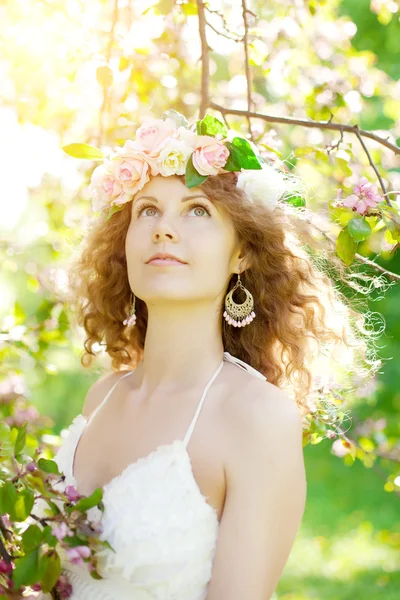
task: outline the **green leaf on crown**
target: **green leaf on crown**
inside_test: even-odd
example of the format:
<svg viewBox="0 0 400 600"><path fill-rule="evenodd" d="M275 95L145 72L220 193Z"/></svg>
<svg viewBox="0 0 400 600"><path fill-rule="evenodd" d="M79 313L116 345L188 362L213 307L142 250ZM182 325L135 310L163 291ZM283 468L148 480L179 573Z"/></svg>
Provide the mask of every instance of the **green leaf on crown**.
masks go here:
<svg viewBox="0 0 400 600"><path fill-rule="evenodd" d="M284 198L285 201L292 205L296 207L301 207L306 206L306 202L303 196L293 196L291 197Z"/></svg>
<svg viewBox="0 0 400 600"><path fill-rule="evenodd" d="M372 231L371 227L364 217L353 217L347 224L348 231L351 237L357 242L363 241L369 237Z"/></svg>
<svg viewBox="0 0 400 600"><path fill-rule="evenodd" d="M62 150L72 157L84 159L96 160L103 159L104 156L101 150L88 144L82 143L73 143L62 147Z"/></svg>
<svg viewBox="0 0 400 600"><path fill-rule="evenodd" d="M182 126L188 129L189 125L189 124L185 116L173 109L169 109L168 111L163 112L163 120L164 120L168 117L172 119L175 123L177 127Z"/></svg>
<svg viewBox="0 0 400 600"><path fill-rule="evenodd" d="M262 169L262 166L259 160L248 141L245 139L240 137L236 137L230 142L225 142L225 146L229 149L230 154L226 163L223 168L228 171L240 171L241 169L258 170Z"/></svg>
<svg viewBox="0 0 400 600"><path fill-rule="evenodd" d="M105 219L105 221L108 221L114 213L118 212L124 208L124 204L119 205L115 204L113 204L110 208L108 213Z"/></svg>
<svg viewBox="0 0 400 600"><path fill-rule="evenodd" d="M212 115L206 115L203 119L196 122L196 130L198 135L203 135L214 136L214 137L218 134L222 134L223 138L227 137L227 130L225 124L220 121Z"/></svg>
<svg viewBox="0 0 400 600"><path fill-rule="evenodd" d="M206 180L208 176L204 176L198 173L193 164L192 157L194 155L191 155L187 162L185 174L185 182L186 186L190 189L196 187L202 183Z"/></svg>

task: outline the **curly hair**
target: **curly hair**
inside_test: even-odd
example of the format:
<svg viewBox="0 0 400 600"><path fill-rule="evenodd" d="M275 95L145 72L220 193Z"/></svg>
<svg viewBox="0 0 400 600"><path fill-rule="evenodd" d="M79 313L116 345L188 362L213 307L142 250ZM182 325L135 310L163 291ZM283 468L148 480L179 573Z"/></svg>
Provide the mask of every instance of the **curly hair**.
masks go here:
<svg viewBox="0 0 400 600"><path fill-rule="evenodd" d="M222 206L231 218L250 265L241 275L242 282L253 295L256 318L250 325L240 328L230 326L223 317L224 305L219 309L224 350L245 361L265 375L269 382L287 390L294 398L303 415L313 414L327 423L337 423L345 391L351 391L354 378L359 382L375 375L381 365L374 352L374 331L368 330L367 321L371 311L356 310L339 287L340 282L366 296L362 283L356 282L355 269L346 268L336 254L334 245L312 222L312 214L307 208L282 201L272 212L261 204L249 202L245 192L236 186L235 173L225 173L207 179L200 187L217 207ZM131 218L130 203L114 215L107 221L99 217L90 223L80 255L70 271L70 288L76 309L77 321L86 331L85 350L80 362L86 367L91 364L99 345L104 345L116 371L124 365L134 368L141 361L146 334L148 313L146 303L136 297L136 326L128 330L122 323L128 313L131 297L125 252L125 239ZM225 293L232 289L238 277L233 273ZM360 279L367 282L373 279L362 272ZM237 302L243 302L239 289ZM185 176L177 176L184 182Z"/></svg>

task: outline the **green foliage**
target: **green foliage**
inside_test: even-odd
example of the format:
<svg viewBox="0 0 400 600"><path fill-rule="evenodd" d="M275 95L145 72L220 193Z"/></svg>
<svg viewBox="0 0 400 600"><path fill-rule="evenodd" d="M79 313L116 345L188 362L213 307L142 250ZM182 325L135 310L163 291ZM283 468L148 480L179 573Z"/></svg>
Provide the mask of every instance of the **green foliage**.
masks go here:
<svg viewBox="0 0 400 600"><path fill-rule="evenodd" d="M88 159L92 160L101 159L104 157L102 151L88 144L82 143L72 143L67 145L62 148L67 154L73 157L83 159Z"/></svg>

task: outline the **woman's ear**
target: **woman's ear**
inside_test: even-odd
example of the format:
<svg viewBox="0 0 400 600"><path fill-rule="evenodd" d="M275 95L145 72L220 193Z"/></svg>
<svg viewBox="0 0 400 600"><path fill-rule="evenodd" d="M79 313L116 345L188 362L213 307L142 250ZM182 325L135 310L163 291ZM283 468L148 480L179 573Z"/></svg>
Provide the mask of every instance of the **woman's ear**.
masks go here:
<svg viewBox="0 0 400 600"><path fill-rule="evenodd" d="M249 256L244 254L244 252L241 252L241 253L237 260L237 268L236 272L240 273L241 274L246 270L251 267L251 264Z"/></svg>

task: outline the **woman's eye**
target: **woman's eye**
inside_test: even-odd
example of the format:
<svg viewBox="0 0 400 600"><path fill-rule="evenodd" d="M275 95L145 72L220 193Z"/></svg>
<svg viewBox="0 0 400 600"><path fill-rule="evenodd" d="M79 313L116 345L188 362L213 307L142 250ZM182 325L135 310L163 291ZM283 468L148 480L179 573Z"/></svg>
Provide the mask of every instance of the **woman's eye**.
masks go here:
<svg viewBox="0 0 400 600"><path fill-rule="evenodd" d="M209 216L211 216L210 210L204 205L200 203L193 203L189 208L189 212L190 212L194 209L200 209L204 212ZM147 209L158 210L151 204L141 206L137 207L136 212L136 216L140 216L143 212L149 210ZM154 216L152 215L148 215L150 214L146 213L146 216ZM201 213L200 216L204 216Z"/></svg>

